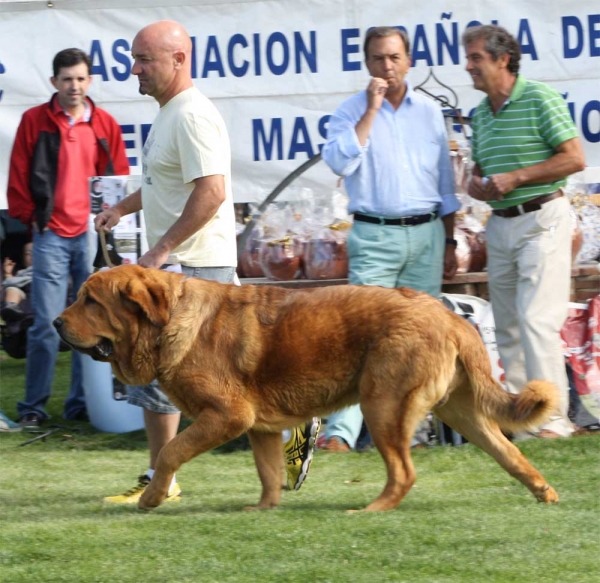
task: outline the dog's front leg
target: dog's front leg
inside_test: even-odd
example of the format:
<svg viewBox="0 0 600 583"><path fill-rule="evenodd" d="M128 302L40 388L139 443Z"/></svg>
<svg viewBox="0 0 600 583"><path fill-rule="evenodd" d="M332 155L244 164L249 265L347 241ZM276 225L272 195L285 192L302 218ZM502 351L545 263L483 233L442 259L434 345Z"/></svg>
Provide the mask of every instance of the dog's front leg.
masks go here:
<svg viewBox="0 0 600 583"><path fill-rule="evenodd" d="M183 464L197 456L239 436L247 430L247 426L239 419L229 418L219 411L215 410L204 410L202 414L188 427L161 449L157 459L155 472L150 483L139 500L138 507L144 510L152 510L161 504L166 497L173 476Z"/></svg>
<svg viewBox="0 0 600 583"><path fill-rule="evenodd" d="M278 506L280 500L284 467L283 462L283 445L281 433L262 433L251 429L248 434L253 451L255 461L262 487L262 493L258 505L245 507L246 510L259 510L273 508Z"/></svg>

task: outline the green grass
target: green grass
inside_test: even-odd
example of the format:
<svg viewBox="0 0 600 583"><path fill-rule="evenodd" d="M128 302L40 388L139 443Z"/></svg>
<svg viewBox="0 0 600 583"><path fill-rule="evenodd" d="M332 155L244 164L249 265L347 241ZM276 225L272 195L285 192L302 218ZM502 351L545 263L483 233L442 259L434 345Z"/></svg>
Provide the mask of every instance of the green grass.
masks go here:
<svg viewBox="0 0 600 583"><path fill-rule="evenodd" d="M127 489L147 466L147 452L143 432L120 435L98 433L90 425L65 423L59 418L68 380L69 354L60 355L54 393L49 405L52 421L69 427L56 436L20 448L26 434L0 434L0 582L101 582L171 583L188 582L304 582L511 583L595 583L598 579L598 544L600 532L600 435L553 441L528 441L519 446L562 496L559 506L540 505L522 485L508 476L492 459L470 445L414 451L419 481L397 510L375 515L347 515L344 510L365 506L380 490L384 479L383 465L377 452L340 455L317 452L307 483L296 493L285 492L279 509L266 512L244 512L241 507L258 501L259 484L250 451L203 455L184 466L178 474L184 495L182 502L166 504L150 514L131 507L103 507L101 497ZM0 362L0 408L14 417L16 400L22 397L24 362L8 359Z"/></svg>

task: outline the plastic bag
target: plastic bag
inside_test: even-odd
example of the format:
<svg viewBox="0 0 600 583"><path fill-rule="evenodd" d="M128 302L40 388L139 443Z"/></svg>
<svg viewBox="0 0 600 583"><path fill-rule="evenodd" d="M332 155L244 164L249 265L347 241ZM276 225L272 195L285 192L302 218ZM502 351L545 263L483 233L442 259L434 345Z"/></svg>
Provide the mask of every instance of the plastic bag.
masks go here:
<svg viewBox="0 0 600 583"><path fill-rule="evenodd" d="M291 205L274 203L268 207L267 211L263 216L263 223L264 233L259 248L259 262L266 277L272 280L282 281L291 280L302 277L302 267L303 240L292 232L292 227L298 220L294 213Z"/></svg>
<svg viewBox="0 0 600 583"><path fill-rule="evenodd" d="M457 241L456 253L458 266L457 273L478 272L482 271L486 268L487 260L487 252L484 226L474 215L470 214L457 213L457 218L454 233L454 237Z"/></svg>
<svg viewBox="0 0 600 583"><path fill-rule="evenodd" d="M315 280L342 279L348 277L348 265L347 236L351 223L346 221L327 226L316 233L307 242L304 259L306 278Z"/></svg>
<svg viewBox="0 0 600 583"><path fill-rule="evenodd" d="M260 248L263 231L260 222L252 230L245 242L240 254L239 263L241 277L254 278L264 277L264 272L260 263Z"/></svg>
<svg viewBox="0 0 600 583"><path fill-rule="evenodd" d="M579 207L575 207L582 233L582 244L576 259L576 263L585 263L597 260L600 256L600 207L584 201Z"/></svg>
<svg viewBox="0 0 600 583"><path fill-rule="evenodd" d="M581 405L575 408L575 424L582 426L600 423L600 294L585 304L570 304L568 317L561 331L561 336L565 346L565 355L572 370L574 386Z"/></svg>
<svg viewBox="0 0 600 583"><path fill-rule="evenodd" d="M478 297L464 294L446 294L442 293L440 297L443 303L457 314L466 319L475 326L482 339L489 356L493 377L505 387L505 373L499 355L495 333L495 323L491 303Z"/></svg>

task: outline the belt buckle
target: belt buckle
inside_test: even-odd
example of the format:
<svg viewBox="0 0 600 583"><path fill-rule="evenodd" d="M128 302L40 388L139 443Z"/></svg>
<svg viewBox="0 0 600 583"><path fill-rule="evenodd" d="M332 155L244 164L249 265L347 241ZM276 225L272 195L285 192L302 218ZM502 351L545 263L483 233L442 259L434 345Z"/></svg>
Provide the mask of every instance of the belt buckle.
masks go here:
<svg viewBox="0 0 600 583"><path fill-rule="evenodd" d="M384 218L380 217L378 217L379 221L379 225L382 226L384 226L386 224L386 220Z"/></svg>
<svg viewBox="0 0 600 583"><path fill-rule="evenodd" d="M406 221L406 217L400 217L400 225L403 226L407 226Z"/></svg>
<svg viewBox="0 0 600 583"><path fill-rule="evenodd" d="M516 209L517 209L519 215L522 215L526 213L526 212L523 205L521 203L520 205L516 205Z"/></svg>

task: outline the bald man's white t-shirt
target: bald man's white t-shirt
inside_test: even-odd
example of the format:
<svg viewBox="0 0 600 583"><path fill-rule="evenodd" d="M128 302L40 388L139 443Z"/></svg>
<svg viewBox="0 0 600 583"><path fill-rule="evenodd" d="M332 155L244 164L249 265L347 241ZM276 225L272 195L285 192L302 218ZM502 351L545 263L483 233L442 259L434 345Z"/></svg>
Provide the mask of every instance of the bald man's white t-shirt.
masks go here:
<svg viewBox="0 0 600 583"><path fill-rule="evenodd" d="M181 92L159 110L143 149L142 200L148 243L151 249L181 215L194 186L194 179L214 175L224 175L226 198L216 214L206 225L172 252L167 261L193 267L235 267L237 263L235 221L231 181L231 154L229 138L225 124L220 114L210 100L194 87Z"/></svg>

